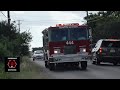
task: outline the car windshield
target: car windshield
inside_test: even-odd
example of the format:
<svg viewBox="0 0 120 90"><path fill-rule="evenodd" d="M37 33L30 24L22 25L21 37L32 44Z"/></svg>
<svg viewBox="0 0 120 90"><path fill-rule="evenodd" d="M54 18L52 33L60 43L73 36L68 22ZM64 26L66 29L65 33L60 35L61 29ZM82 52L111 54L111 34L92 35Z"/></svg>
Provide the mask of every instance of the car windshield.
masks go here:
<svg viewBox="0 0 120 90"><path fill-rule="evenodd" d="M50 30L50 36L48 37L50 37L49 41L61 41L74 40L86 40L88 37L88 30L85 28L62 28L60 29L56 29Z"/></svg>
<svg viewBox="0 0 120 90"><path fill-rule="evenodd" d="M36 51L35 54L42 54L44 52L40 51Z"/></svg>
<svg viewBox="0 0 120 90"><path fill-rule="evenodd" d="M101 47L111 47L120 48L120 41L103 41Z"/></svg>

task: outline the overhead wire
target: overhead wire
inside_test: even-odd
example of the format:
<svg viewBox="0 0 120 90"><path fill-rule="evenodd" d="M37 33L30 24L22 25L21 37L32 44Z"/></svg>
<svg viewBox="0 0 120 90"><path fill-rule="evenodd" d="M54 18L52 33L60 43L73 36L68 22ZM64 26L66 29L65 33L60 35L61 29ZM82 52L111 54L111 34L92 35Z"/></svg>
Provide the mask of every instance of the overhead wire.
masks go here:
<svg viewBox="0 0 120 90"><path fill-rule="evenodd" d="M25 22L28 22L28 23L35 23L35 22L38 23L39 22L39 23L42 23L43 22L44 23L44 22L63 22L63 21L72 21L73 22L77 21L78 22L80 19L71 19L71 20L40 20L38 21L37 19L36 21L24 20L24 24ZM94 22L104 18L103 17L102 18L97 19L98 17L96 17L90 20L88 20L89 24L90 22ZM5 15L2 11L0 11L2 13L2 15L4 15L4 17L8 18ZM15 21L17 21L17 20L15 20L13 17L12 19ZM81 22L85 22L85 21L81 21ZM14 15L15 17L17 16ZM15 14L14 11L13 12ZM93 20L96 19L96 20ZM12 15L13 16L13 15ZM33 16L34 17L34 16Z"/></svg>
<svg viewBox="0 0 120 90"><path fill-rule="evenodd" d="M1 10L0 12L1 12L3 16L7 18L7 16L5 16L5 15Z"/></svg>

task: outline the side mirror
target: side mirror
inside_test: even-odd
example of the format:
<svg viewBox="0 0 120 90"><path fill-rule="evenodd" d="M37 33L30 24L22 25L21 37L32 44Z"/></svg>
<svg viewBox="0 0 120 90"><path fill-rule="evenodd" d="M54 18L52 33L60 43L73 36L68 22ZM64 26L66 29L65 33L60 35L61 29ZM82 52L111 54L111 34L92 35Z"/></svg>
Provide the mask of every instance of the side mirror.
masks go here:
<svg viewBox="0 0 120 90"><path fill-rule="evenodd" d="M92 39L92 36L89 36L89 39Z"/></svg>
<svg viewBox="0 0 120 90"><path fill-rule="evenodd" d="M92 43L92 36L89 36L89 39Z"/></svg>
<svg viewBox="0 0 120 90"><path fill-rule="evenodd" d="M92 28L89 28L89 33L91 37L92 35Z"/></svg>

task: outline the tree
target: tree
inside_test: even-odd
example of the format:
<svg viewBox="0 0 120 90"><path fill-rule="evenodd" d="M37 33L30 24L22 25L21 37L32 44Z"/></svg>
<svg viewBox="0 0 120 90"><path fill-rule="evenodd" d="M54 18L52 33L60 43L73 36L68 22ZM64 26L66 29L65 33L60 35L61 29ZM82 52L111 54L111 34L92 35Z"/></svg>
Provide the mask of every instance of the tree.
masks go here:
<svg viewBox="0 0 120 90"><path fill-rule="evenodd" d="M119 34L120 26L120 11L99 11L98 13L94 14L90 14L87 19L87 17L83 18L87 20L88 20L88 25L92 28L93 32L92 30L93 34L93 42L96 42L98 40L104 38L102 39L106 38L110 38L113 37L120 38L120 32Z"/></svg>
<svg viewBox="0 0 120 90"><path fill-rule="evenodd" d="M19 32L16 28L16 27L12 22L10 25L10 27L9 27L7 22L6 21L2 21L1 23L0 21L0 46L1 52L0 50L0 55L9 56L15 56L28 55L29 49L29 42L31 42L32 38L31 33L26 31L25 32L19 33ZM1 49L2 48L4 49Z"/></svg>

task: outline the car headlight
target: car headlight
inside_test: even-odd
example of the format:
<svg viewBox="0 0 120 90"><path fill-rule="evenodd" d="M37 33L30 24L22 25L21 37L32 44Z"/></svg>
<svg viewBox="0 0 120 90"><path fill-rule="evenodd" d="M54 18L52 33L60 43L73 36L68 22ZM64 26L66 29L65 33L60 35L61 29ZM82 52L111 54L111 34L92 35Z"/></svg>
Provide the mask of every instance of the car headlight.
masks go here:
<svg viewBox="0 0 120 90"><path fill-rule="evenodd" d="M86 49L84 47L83 52L86 52Z"/></svg>
<svg viewBox="0 0 120 90"><path fill-rule="evenodd" d="M54 49L54 53L56 54L60 53L60 49Z"/></svg>
<svg viewBox="0 0 120 90"><path fill-rule="evenodd" d="M86 52L86 48L80 48L80 52Z"/></svg>

